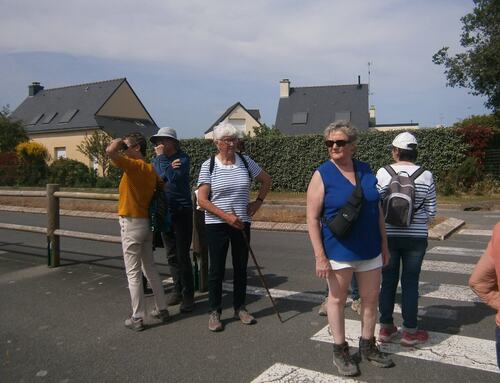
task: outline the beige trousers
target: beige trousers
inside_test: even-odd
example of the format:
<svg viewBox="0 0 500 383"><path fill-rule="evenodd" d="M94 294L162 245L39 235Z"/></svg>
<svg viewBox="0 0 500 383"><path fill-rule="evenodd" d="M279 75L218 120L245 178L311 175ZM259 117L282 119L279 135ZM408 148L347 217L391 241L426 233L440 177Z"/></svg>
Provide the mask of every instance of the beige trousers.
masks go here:
<svg viewBox="0 0 500 383"><path fill-rule="evenodd" d="M122 246L129 291L131 296L132 314L134 318L145 318L145 301L143 289L142 272L146 276L153 290L155 303L158 310L166 309L165 296L159 273L153 260L152 242L153 234L149 228L149 218L143 218L119 217L121 233Z"/></svg>

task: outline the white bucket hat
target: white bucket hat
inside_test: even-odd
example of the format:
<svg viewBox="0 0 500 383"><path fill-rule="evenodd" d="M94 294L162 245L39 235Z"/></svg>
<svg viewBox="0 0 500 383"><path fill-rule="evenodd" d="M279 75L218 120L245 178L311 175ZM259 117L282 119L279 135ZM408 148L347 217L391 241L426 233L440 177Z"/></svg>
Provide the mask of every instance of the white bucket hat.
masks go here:
<svg viewBox="0 0 500 383"><path fill-rule="evenodd" d="M155 143L156 139L159 138L171 138L177 141L178 141L177 136L176 130L172 128L168 127L161 127L156 134L150 137L150 142Z"/></svg>

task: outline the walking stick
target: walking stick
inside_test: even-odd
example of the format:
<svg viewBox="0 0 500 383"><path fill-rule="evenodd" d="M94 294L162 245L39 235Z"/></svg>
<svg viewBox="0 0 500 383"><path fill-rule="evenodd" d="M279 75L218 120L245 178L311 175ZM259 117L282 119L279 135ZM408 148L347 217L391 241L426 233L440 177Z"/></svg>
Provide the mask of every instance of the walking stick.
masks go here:
<svg viewBox="0 0 500 383"><path fill-rule="evenodd" d="M245 231L242 229L241 231L246 244L257 270L262 284L265 289L270 300L272 304L276 314L281 323L284 323L281 317L274 300L272 296L262 273L261 270L251 246ZM236 214L233 208L233 214L236 215Z"/></svg>

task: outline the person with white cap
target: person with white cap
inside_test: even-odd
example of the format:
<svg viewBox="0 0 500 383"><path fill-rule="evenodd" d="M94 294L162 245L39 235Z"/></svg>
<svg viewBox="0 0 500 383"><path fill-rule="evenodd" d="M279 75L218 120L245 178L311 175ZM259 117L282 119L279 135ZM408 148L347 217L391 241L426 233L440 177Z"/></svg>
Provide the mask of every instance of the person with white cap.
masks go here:
<svg viewBox="0 0 500 383"><path fill-rule="evenodd" d="M154 168L167 186L166 193L169 208L172 218L172 228L170 232L161 234L165 246L167 260L174 283L174 292L169 296L167 304L172 306L180 303L180 312L191 312L194 308L194 285L192 265L190 255L190 250L193 226L192 200L189 174L190 166L190 157L181 150L175 129L168 127L163 127L149 139L153 143L156 156L153 161Z"/></svg>
<svg viewBox="0 0 500 383"><path fill-rule="evenodd" d="M427 341L429 333L417 327L419 275L427 246L428 228L428 222L436 215L436 192L432 173L415 164L418 144L415 136L408 132L404 132L397 135L392 142L392 157L395 163L379 169L377 173L378 189L383 203L390 256L389 264L382 270L382 282L379 300L380 321L379 342L391 342L400 334L394 323L393 316L396 291L400 277L400 264L402 263L401 283L402 293L402 311L403 323L400 343L404 346L412 346ZM410 195L414 200L407 198L408 206L404 201L390 206L391 195L395 195L393 187L401 187L406 180L406 190L413 190ZM406 224L396 223L394 218L389 220L390 209L403 211L405 207L409 208L407 212L400 216L406 217Z"/></svg>

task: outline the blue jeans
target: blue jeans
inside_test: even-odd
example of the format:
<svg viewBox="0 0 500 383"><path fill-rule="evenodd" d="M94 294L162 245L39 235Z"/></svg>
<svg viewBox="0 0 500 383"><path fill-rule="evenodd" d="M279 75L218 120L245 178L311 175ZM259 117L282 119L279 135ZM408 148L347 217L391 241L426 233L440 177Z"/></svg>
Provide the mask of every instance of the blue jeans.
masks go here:
<svg viewBox="0 0 500 383"><path fill-rule="evenodd" d="M497 361L497 365L500 369L500 327L497 326L495 331L496 335L496 349Z"/></svg>
<svg viewBox="0 0 500 383"><path fill-rule="evenodd" d="M403 327L409 329L413 329L417 328L419 275L427 246L427 238L395 237L388 237L388 241L390 256L390 262L382 271L382 284L379 299L380 323L388 326L393 325L393 314L395 302L395 297L400 275L400 263L402 263L401 283L402 293L402 307Z"/></svg>
<svg viewBox="0 0 500 383"><path fill-rule="evenodd" d="M209 264L208 281L209 303L210 311L216 311L220 313L222 310L222 288L225 272L226 259L229 247L231 244L231 250L233 270L233 308L236 310L245 305L247 282L248 247L241 231L225 223L218 224L209 224L205 225L209 252ZM250 242L250 223L245 223L245 234Z"/></svg>

